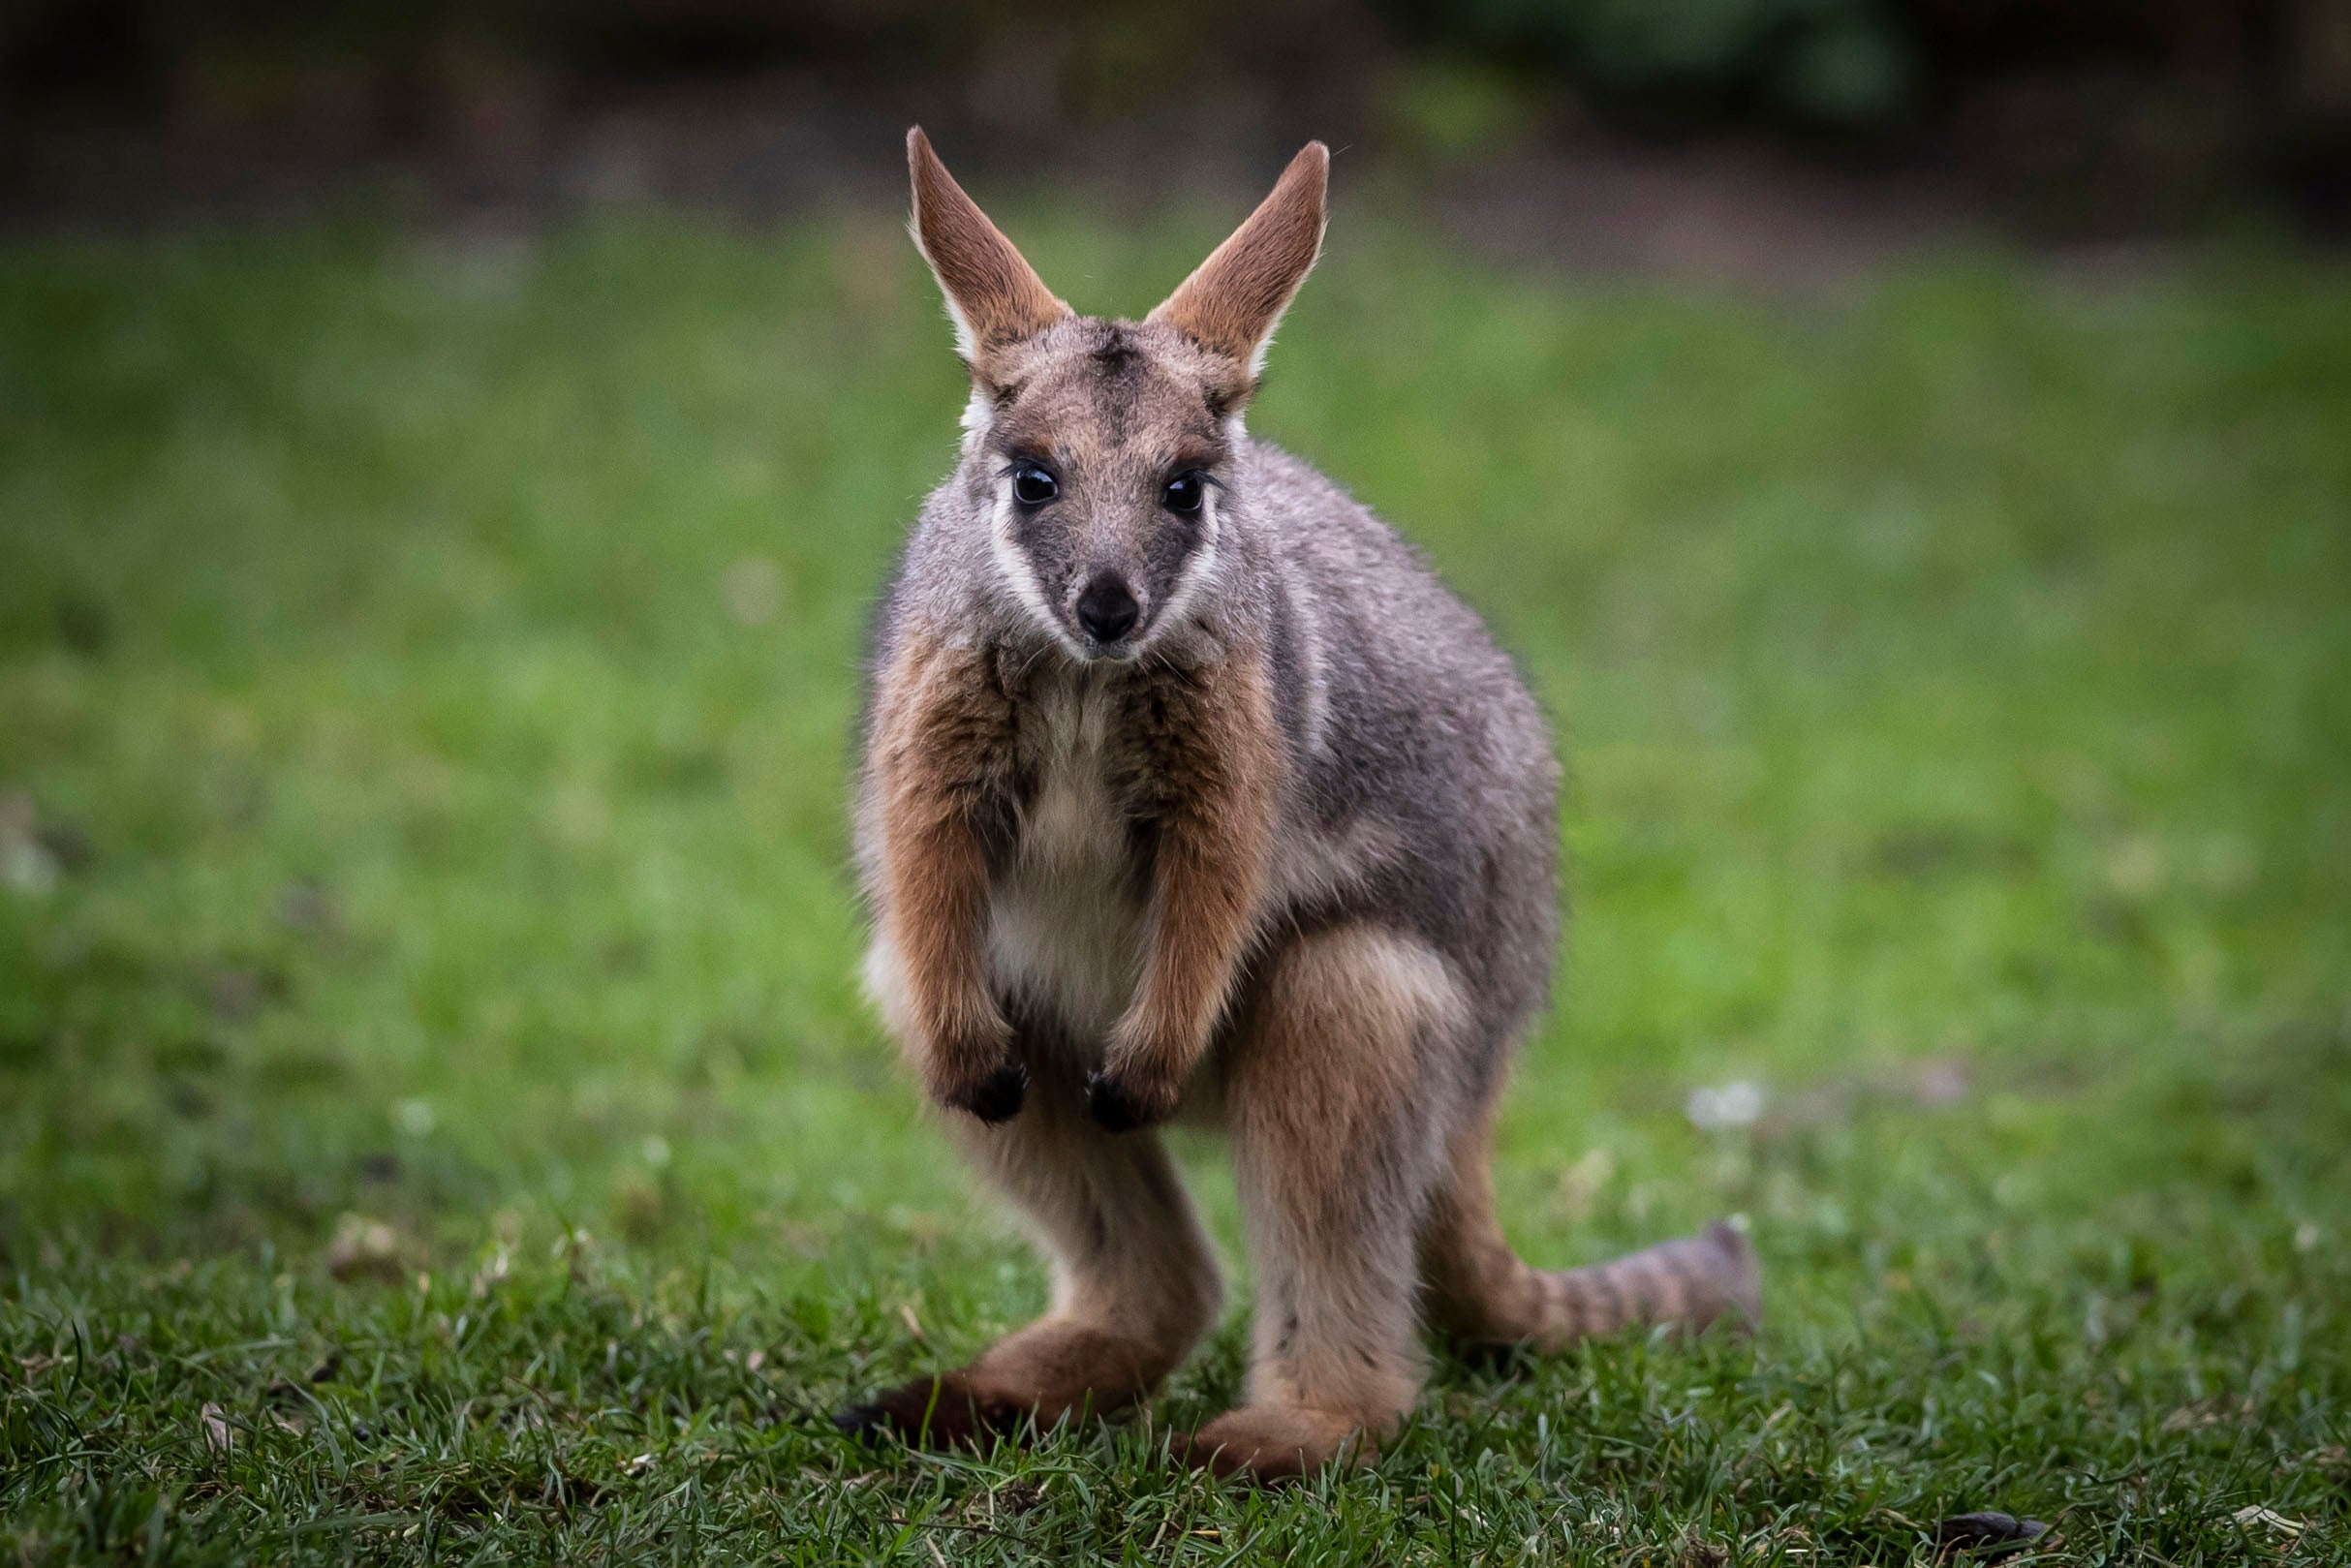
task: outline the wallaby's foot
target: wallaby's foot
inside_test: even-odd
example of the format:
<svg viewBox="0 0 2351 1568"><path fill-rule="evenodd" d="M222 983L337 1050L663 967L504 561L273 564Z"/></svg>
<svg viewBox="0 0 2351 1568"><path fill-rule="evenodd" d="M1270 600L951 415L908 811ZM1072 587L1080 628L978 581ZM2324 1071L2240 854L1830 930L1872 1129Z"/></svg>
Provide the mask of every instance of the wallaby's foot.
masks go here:
<svg viewBox="0 0 2351 1568"><path fill-rule="evenodd" d="M962 1372L950 1372L917 1379L881 1393L867 1402L845 1407L832 1417L834 1427L848 1435L868 1440L888 1438L926 1448L982 1444L991 1437L1011 1435L1027 1413L1007 1400L982 1399Z"/></svg>
<svg viewBox="0 0 2351 1568"><path fill-rule="evenodd" d="M1207 1469L1218 1476L1264 1484L1299 1479L1344 1455L1355 1462L1367 1462L1375 1450L1361 1421L1349 1416L1294 1405L1260 1403L1238 1407L1207 1423L1180 1448L1180 1458L1194 1467Z"/></svg>
<svg viewBox="0 0 2351 1568"><path fill-rule="evenodd" d="M1014 1435L1029 1422L1041 1431L1073 1415L1108 1413L1146 1399L1189 1345L1189 1335L1155 1343L1066 1320L1048 1317L999 1342L967 1368L907 1382L834 1416L836 1428L857 1436L890 1435L920 1446L951 1446Z"/></svg>

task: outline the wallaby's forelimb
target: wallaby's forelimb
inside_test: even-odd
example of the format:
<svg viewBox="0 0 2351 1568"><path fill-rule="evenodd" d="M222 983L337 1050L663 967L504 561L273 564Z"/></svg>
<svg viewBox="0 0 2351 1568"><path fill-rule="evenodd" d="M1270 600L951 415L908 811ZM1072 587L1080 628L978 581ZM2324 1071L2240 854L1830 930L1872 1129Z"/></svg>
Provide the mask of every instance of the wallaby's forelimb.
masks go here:
<svg viewBox="0 0 2351 1568"><path fill-rule="evenodd" d="M1129 710L1139 763L1135 784L1156 831L1151 903L1142 973L1134 1000L1112 1033L1102 1069L1089 1087L1095 1119L1111 1131L1155 1122L1171 1115L1228 1003L1264 887L1284 762L1265 673L1255 649L1226 654L1206 682L1174 686Z"/></svg>
<svg viewBox="0 0 2351 1568"><path fill-rule="evenodd" d="M1016 1113L1026 1079L1007 1053L1011 1034L984 982L981 952L988 884L981 830L1005 771L1011 727L1008 704L981 651L949 644L920 626L906 628L894 651L874 718L872 754L882 804L882 937L899 970L892 992L905 1011L900 1039L926 1090L939 1102L995 1122Z"/></svg>

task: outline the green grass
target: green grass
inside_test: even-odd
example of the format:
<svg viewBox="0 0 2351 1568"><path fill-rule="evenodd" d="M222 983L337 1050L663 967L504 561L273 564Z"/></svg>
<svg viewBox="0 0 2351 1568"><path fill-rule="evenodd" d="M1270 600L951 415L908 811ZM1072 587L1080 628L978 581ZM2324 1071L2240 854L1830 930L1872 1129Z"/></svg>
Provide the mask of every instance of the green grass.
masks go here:
<svg viewBox="0 0 2351 1568"><path fill-rule="evenodd" d="M769 238L590 228L510 253L326 232L0 255L0 1548L26 1561L1639 1561L1923 1562L1937 1519L1987 1507L2057 1522L2051 1559L2185 1563L2351 1558L2351 293L2339 269L2258 258L2096 294L1993 262L1895 280L1841 306L1772 306L1496 275L1346 226L1278 346L1255 427L1324 465L1412 534L1520 652L1563 730L1575 922L1560 1007L1526 1053L1503 1131L1500 1184L1515 1238L1542 1262L1585 1262L1734 1210L1751 1218L1772 1315L1754 1343L1600 1342L1554 1363L1443 1364L1413 1424L1374 1468L1270 1494L1219 1491L1162 1462L1164 1437L1235 1398L1246 1297L1147 1418L982 1456L912 1457L846 1447L820 1418L850 1394L962 1357L1040 1306L1040 1272L951 1166L854 997L842 787L861 614L917 498L948 465L961 388L927 279L879 218ZM1015 226L1080 305L1139 310L1180 275L1212 228L1116 238L1076 224ZM1773 1091L1757 1126L1708 1134L1684 1118L1690 1088L1747 1078ZM1239 1255L1229 1177L1210 1142L1186 1149L1227 1254Z"/></svg>

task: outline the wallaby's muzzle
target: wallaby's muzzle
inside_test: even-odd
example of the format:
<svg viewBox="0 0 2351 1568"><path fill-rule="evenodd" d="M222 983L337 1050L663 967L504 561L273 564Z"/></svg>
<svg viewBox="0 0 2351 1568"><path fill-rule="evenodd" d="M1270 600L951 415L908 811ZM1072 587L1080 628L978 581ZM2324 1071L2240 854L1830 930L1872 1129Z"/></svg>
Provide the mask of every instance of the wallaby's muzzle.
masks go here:
<svg viewBox="0 0 2351 1568"><path fill-rule="evenodd" d="M1128 634L1137 627L1142 615L1142 606L1123 576L1112 570L1095 572L1075 600L1074 616L1080 629L1099 652L1116 657Z"/></svg>

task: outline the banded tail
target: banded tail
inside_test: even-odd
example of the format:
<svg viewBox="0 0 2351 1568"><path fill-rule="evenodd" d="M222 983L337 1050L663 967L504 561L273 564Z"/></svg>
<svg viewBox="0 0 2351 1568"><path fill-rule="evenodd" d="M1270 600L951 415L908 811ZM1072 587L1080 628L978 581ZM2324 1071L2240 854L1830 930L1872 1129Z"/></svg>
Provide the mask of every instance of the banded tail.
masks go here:
<svg viewBox="0 0 2351 1568"><path fill-rule="evenodd" d="M1528 1264L1510 1247L1494 1214L1482 1136L1453 1171L1451 1181L1432 1213L1421 1250L1431 1311L1440 1325L1469 1340L1527 1344L1543 1351L1562 1350L1577 1339L1639 1325L1672 1324L1695 1332L1717 1322L1751 1331L1760 1321L1760 1286L1756 1261L1747 1237L1733 1225L1718 1220L1697 1236L1664 1242L1600 1264L1563 1270L1540 1270Z"/></svg>

